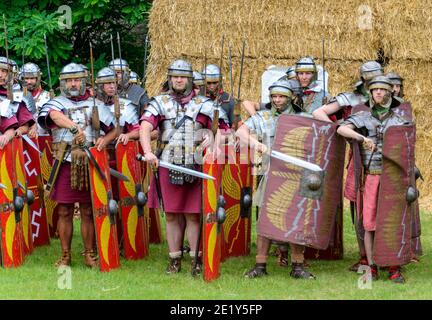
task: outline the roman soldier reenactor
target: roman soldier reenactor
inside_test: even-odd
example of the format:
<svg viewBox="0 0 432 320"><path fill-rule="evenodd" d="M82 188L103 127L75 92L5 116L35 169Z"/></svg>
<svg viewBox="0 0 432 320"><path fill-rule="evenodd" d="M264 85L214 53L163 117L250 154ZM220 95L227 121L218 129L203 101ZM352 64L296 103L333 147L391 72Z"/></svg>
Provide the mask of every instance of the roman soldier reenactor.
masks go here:
<svg viewBox="0 0 432 320"><path fill-rule="evenodd" d="M298 60L295 65L296 78L300 84L302 91L300 94L303 103L301 107L304 113L310 114L322 105L323 101L329 96L328 92L324 92L324 90L317 82L318 74L316 65L312 57L303 57Z"/></svg>
<svg viewBox="0 0 432 320"><path fill-rule="evenodd" d="M359 68L360 79L356 84L353 92L348 92L340 93L335 97L331 99L328 103L317 109L313 113L314 118L319 120L331 122L340 119L346 119L351 113L353 107L363 104L369 100L369 95L368 86L370 81L376 76L383 74L383 68L377 61L367 61ZM347 166L348 171L344 191L344 197L350 201L351 213L352 217L354 217L355 204L356 200L356 196L354 176L354 169L352 161L352 156L350 156L349 164ZM356 229L357 240L359 247L360 257L358 261L348 268L350 271L357 272L360 265L367 265L367 260L363 239L363 230Z"/></svg>
<svg viewBox="0 0 432 320"><path fill-rule="evenodd" d="M269 87L270 95L270 103L266 106L266 110L261 110L247 120L239 129L236 134L245 143L249 143L256 151L264 153L272 146L273 140L278 119L281 114L296 114L300 113L300 108L292 103L294 96L294 91L289 82L285 80L281 80L276 82ZM270 238L257 234L257 250L256 263L255 267L246 273L246 277L251 278L259 277L267 274L266 267L268 254L272 241ZM307 271L304 265L304 247L300 245L290 244L291 250L292 271L290 275L295 278L313 279L314 275ZM258 208L262 206L263 197L268 175L265 175L261 181L254 197L254 201ZM257 136L262 138L261 142L252 136L253 131Z"/></svg>
<svg viewBox="0 0 432 320"><path fill-rule="evenodd" d="M133 71L130 71L130 77L129 82L130 84L134 84L140 86L141 84L140 78L139 77L137 73Z"/></svg>
<svg viewBox="0 0 432 320"><path fill-rule="evenodd" d="M134 104L138 106L139 110L139 114L141 115L143 111L149 100L147 94L143 88L138 85L134 83L130 83L131 75L131 71L128 64L126 60L117 58L113 60L109 63L109 67L116 72L118 81L118 93L120 97L125 98L129 100Z"/></svg>
<svg viewBox="0 0 432 320"><path fill-rule="evenodd" d="M364 228L364 245L368 264L371 269L373 281L379 278L377 264L381 266L389 266L389 279L397 283L404 283L405 280L401 272L400 265L409 262L411 258L411 252L410 241L406 244L408 252L405 257L403 253L403 249L398 247L397 243L391 240L398 234L399 230L390 231L385 229L406 225L410 226L410 220L399 221L399 216L410 218L410 213L402 215L403 207L399 207L395 196L387 207L393 206L392 219L388 216L383 218L385 207L379 204L384 197L390 197L390 194L384 194L385 184L390 182L384 179L386 157L392 156L391 152L384 156L385 148L391 148L390 140L386 140L386 133L392 126L405 126L411 123L391 110L401 103L392 97L393 84L386 76L376 76L368 84L370 99L365 103L368 109L351 115L346 119L338 129L338 133L345 137L359 142L363 177L358 177L359 185L357 192L357 215ZM396 255L399 258L390 260L400 262L400 264L389 265L375 260L381 255L392 256L392 250L397 250ZM413 133L406 134L407 147L413 151L415 145L410 145L415 139L415 130L412 138ZM386 247L380 246L378 240L384 236L383 232L392 233L386 239ZM412 151L404 156L411 160L410 166L414 166L414 155ZM401 230L399 234L406 234L410 237L410 232ZM392 171L392 177L401 177L396 172ZM404 183L401 181L394 181L398 186ZM401 157L396 150L393 155ZM410 173L411 168L404 168ZM392 189L396 196L397 189ZM384 248L394 248L388 251Z"/></svg>
<svg viewBox="0 0 432 320"><path fill-rule="evenodd" d="M81 232L83 239L85 264L90 267L98 267L97 253L95 251L95 233L89 183L88 160L88 154L85 149L94 145L101 150L117 136L114 127L114 118L106 107L99 102L97 106L100 122L100 127L106 134L95 141L96 133L91 124L94 101L86 87L87 73L81 65L74 63L70 63L63 68L60 73L60 85L61 95L51 100L42 106L37 119L39 124L43 129L52 131L55 162L53 166L53 171L47 184L47 190L52 190L50 198L58 203L58 231L62 252L60 259L56 262L56 266L71 265L71 244L73 232L73 223L74 203L78 202L80 206L81 224Z"/></svg>
<svg viewBox="0 0 432 320"><path fill-rule="evenodd" d="M205 68L201 73L204 77L205 85L205 93L207 97L208 97L216 103L217 103L227 116L227 119L223 119L231 126L234 122L234 107L235 103L233 98L231 97L229 93L225 92L222 87L222 76L221 71L219 67L213 64L208 64Z"/></svg>
<svg viewBox="0 0 432 320"><path fill-rule="evenodd" d="M193 71L190 63L183 60L175 60L168 69L168 91L152 98L141 119L140 140L146 161L154 167L158 167L158 158L167 162L191 169L200 170L200 165L197 157L209 144L212 133L208 130L201 129L212 129L214 112L213 103L209 98L197 95L193 88ZM157 175L159 179L153 179L150 187L149 208L158 208L156 193L160 193L160 200L163 204L166 215L166 226L169 251L169 263L166 270L167 274L178 273L181 269L182 247L184 236L183 216L186 221L186 229L188 241L193 247L189 253L192 258L192 274L198 274L202 268L201 251L196 256L196 247L200 226L200 216L202 209L202 181L193 176L177 171L160 167ZM154 155L150 143L150 134L156 127L160 129L158 150ZM223 128L227 128L225 123L214 119ZM223 110L219 114L223 116Z"/></svg>
<svg viewBox="0 0 432 320"><path fill-rule="evenodd" d="M402 102L404 102L403 97L404 96L403 91L403 79L400 75L395 72L390 72L385 75L389 78L393 85L393 95L394 97L398 97L401 101Z"/></svg>
<svg viewBox="0 0 432 320"><path fill-rule="evenodd" d="M14 70L16 70L16 63L13 61L4 57L0 57L0 96L3 100L8 99L9 101L9 107L18 120L18 127L14 134L20 136L28 133L29 129L34 123L33 114L35 110L35 105L32 96L21 91L18 84L13 84L16 75Z"/></svg>
<svg viewBox="0 0 432 320"><path fill-rule="evenodd" d="M20 78L22 87L24 91L28 91L32 96L34 100L36 106L34 116L36 120L37 114L40 110L43 104L44 104L50 100L50 93L42 88L41 83L41 77L42 73L38 65L31 62L28 62L22 66L20 74ZM39 127L36 122L30 127L30 129L28 134L31 138L36 136L41 133L46 134L47 132Z"/></svg>
<svg viewBox="0 0 432 320"><path fill-rule="evenodd" d="M199 95L204 95L205 93L205 84L204 77L200 72L196 71L194 71L193 74L193 83L196 88L196 94Z"/></svg>

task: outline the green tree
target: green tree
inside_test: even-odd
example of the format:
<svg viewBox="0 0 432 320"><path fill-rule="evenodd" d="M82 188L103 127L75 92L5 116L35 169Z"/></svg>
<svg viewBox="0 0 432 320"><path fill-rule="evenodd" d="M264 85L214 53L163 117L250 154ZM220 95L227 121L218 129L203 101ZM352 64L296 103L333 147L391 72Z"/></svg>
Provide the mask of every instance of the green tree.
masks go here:
<svg viewBox="0 0 432 320"><path fill-rule="evenodd" d="M7 28L9 51L9 57L14 60L21 66L23 62L35 62L40 66L44 74L43 79L47 83L47 68L45 56L44 34L46 34L49 49L50 67L53 85L57 85L59 72L64 65L70 62L77 62L90 66L89 55L89 42L92 41L95 61L95 72L107 65L111 58L110 36L113 35L114 40L115 56L118 57L116 33L120 33L122 57L128 61L132 69L142 76L144 51L144 40L147 29L148 14L152 1L134 0L122 1L98 0L68 0L64 1L54 0L31 0L27 1L19 0L13 1L1 1L0 9L5 15ZM5 55L5 49L4 32L0 32L1 55Z"/></svg>

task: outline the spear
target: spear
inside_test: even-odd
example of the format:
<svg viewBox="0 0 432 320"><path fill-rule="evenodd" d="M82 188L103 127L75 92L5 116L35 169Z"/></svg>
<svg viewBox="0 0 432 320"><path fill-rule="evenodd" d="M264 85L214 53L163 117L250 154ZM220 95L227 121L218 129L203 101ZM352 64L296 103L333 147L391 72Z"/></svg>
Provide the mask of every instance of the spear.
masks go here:
<svg viewBox="0 0 432 320"><path fill-rule="evenodd" d="M7 86L7 96L8 100L12 101L13 97L12 96L12 85L11 81L13 81L11 73L11 64L9 59L8 46L8 37L7 32L6 19L4 13L3 15L4 28L5 44L6 56L8 67Z"/></svg>
<svg viewBox="0 0 432 320"><path fill-rule="evenodd" d="M241 58L240 73L239 77L238 92L237 99L240 100L241 85L243 72L244 61L245 49L246 40L243 40L242 53Z"/></svg>
<svg viewBox="0 0 432 320"><path fill-rule="evenodd" d="M217 129L218 128L219 114L220 93L222 85L222 69L223 57L224 39L224 35L222 36L221 45L221 51L219 67L220 69L219 77L219 81L214 105L215 106L213 115L212 128L213 135L216 135Z"/></svg>
<svg viewBox="0 0 432 320"><path fill-rule="evenodd" d="M46 58L47 64L47 68L48 78L50 90L50 97L51 99L54 98L54 92L52 88L51 75L50 70L49 57L48 53L47 38L45 33L44 33L45 51Z"/></svg>
<svg viewBox="0 0 432 320"><path fill-rule="evenodd" d="M114 100L114 110L116 121L116 126L118 130L120 126L119 118L120 120L120 113L119 96L118 89L119 85L117 83L116 90L116 94ZM123 84L123 70L122 63L121 48L120 37L118 32L117 31L117 35L118 49L120 62L121 82L122 86Z"/></svg>
<svg viewBox="0 0 432 320"><path fill-rule="evenodd" d="M148 37L148 33L147 32L145 39L144 56L143 73L143 82L142 80L143 87L145 86L146 76L147 61L148 47L149 39Z"/></svg>
<svg viewBox="0 0 432 320"><path fill-rule="evenodd" d="M95 131L95 137L96 141L99 137L100 131L100 122L99 117L98 108L96 104L96 95L94 91L93 94L93 99L92 120L92 126ZM91 79L92 85L93 91L95 87L94 84L94 70L93 55L93 51L92 44L93 43L89 42L90 48L90 54L91 74Z"/></svg>
<svg viewBox="0 0 432 320"><path fill-rule="evenodd" d="M326 79L325 74L326 76L325 65L325 40L323 36L322 41L322 58L323 76L323 98L322 103L325 104L326 100L326 84L325 86Z"/></svg>
<svg viewBox="0 0 432 320"><path fill-rule="evenodd" d="M118 48L120 63L121 79L121 84L123 87L123 70L122 63L121 48L120 37L118 31L117 33L117 38Z"/></svg>
<svg viewBox="0 0 432 320"><path fill-rule="evenodd" d="M22 54L22 64L24 67L25 61L24 61L25 59L25 26L23 26L23 40L24 42Z"/></svg>
<svg viewBox="0 0 432 320"><path fill-rule="evenodd" d="M23 38L23 42L24 42L22 54L22 67L24 72L25 56L25 26L23 26L23 34L22 32ZM25 97L28 93L28 90L26 80L25 82L24 73L22 78L23 86L23 90Z"/></svg>
<svg viewBox="0 0 432 320"><path fill-rule="evenodd" d="M111 33L110 37L111 49L111 53L112 59L114 62L115 57L114 55L114 51L113 38Z"/></svg>
<svg viewBox="0 0 432 320"><path fill-rule="evenodd" d="M230 89L231 97L233 97L233 85L234 87L233 80L233 74L232 57L232 47L230 43L229 48L229 65L230 83Z"/></svg>

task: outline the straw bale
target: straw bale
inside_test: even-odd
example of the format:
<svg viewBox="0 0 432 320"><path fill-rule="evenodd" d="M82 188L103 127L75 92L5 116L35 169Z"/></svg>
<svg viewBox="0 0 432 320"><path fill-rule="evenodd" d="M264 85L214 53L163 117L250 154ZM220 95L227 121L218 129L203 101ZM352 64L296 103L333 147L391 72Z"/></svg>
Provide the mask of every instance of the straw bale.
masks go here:
<svg viewBox="0 0 432 320"><path fill-rule="evenodd" d="M417 133L416 154L416 163L425 178L424 182L419 181L419 187L421 195L420 204L427 208L432 208L432 191L429 187L432 183L432 167L430 164L432 160L432 145L431 141L432 131L432 121L430 105L432 104L432 94L429 92L432 85L431 75L432 69L432 62L422 61L412 61L402 60L398 61L392 60L385 68L385 72L394 71L400 74L404 79L404 89L405 99L411 102L413 107Z"/></svg>
<svg viewBox="0 0 432 320"><path fill-rule="evenodd" d="M204 1L206 0L192 1L180 0L174 1L161 0L155 1L150 15L149 30L152 41L152 51L157 50L159 55L176 55L183 53L194 56L201 56L206 48L209 57L217 57L222 33L233 42L234 46L240 47L243 38L249 39L249 54L255 58L267 57L284 59L295 58L307 54L317 57L321 56L321 38L326 38L326 54L328 58L357 60L374 59L378 48L378 38L375 32L361 26L361 7L367 5L372 5L371 0L352 0L340 2L298 0L294 1L278 0L269 1L253 0L247 2L226 0Z"/></svg>
<svg viewBox="0 0 432 320"><path fill-rule="evenodd" d="M383 2L376 7L377 25L376 29L380 34L383 48L386 56L392 59L420 59L426 61L432 61L432 2L429 0L422 0L406 1L399 3L395 3L395 1L388 0Z"/></svg>
<svg viewBox="0 0 432 320"><path fill-rule="evenodd" d="M432 210L432 190L426 187L432 182L432 148L429 144L432 128L432 118L428 111L432 96L428 92L432 86L432 30L430 22L432 18L432 3L427 0L415 0L401 4L390 0L349 0L345 1L305 0L251 0L247 1L217 0L211 1L155 0L150 14L149 27L151 45L146 86L150 95L157 94L161 85L166 79L166 72L169 65L175 58L183 58L191 62L196 70L202 70L206 54L208 63L219 64L222 34L225 38L222 69L224 76L223 84L226 91L230 91L228 63L228 46L232 46L233 58L234 92L237 96L242 40L246 39L245 61L241 93L241 99L260 100L261 75L269 65L291 66L299 57L306 55L315 56L317 63L321 63L321 38L326 39L326 69L330 75L329 90L331 94L352 90L352 86L358 78L358 69L363 61L377 59L377 50L381 49L390 62L384 69L398 72L405 80L406 99L412 102L417 126L417 147L416 161L426 180L419 183L422 208ZM367 14L364 8L372 10L372 29L362 26L362 20Z"/></svg>

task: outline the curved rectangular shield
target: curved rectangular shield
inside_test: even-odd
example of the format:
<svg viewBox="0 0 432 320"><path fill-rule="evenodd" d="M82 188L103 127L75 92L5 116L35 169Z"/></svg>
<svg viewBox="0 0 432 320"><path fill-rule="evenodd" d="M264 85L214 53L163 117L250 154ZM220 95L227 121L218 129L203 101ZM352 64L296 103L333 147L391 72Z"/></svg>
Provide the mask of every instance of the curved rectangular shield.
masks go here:
<svg viewBox="0 0 432 320"><path fill-rule="evenodd" d="M139 154L138 141L130 141L125 145L119 144L116 149L117 170L130 179L127 181L118 180L119 192L119 208L121 216L121 226L123 230L123 243L125 258L135 260L145 258L148 254L148 230L145 217L144 207L137 204L137 193L142 191L141 163L136 158L136 154Z"/></svg>
<svg viewBox="0 0 432 320"><path fill-rule="evenodd" d="M89 151L105 176L105 181L100 175L90 160L89 163L89 172L94 221L96 234L97 246L99 257L101 271L106 272L120 267L120 261L119 244L117 236L116 214L109 213L109 201L113 199L111 184L108 161L107 150L98 151L96 147L92 147Z"/></svg>
<svg viewBox="0 0 432 320"><path fill-rule="evenodd" d="M335 124L297 115L281 115L278 121L273 146L273 150L319 165L323 170L319 174L271 157L262 209L257 225L257 233L265 237L279 241L297 244L319 249L325 249L329 246L338 206L340 206L344 165L345 147L345 142L336 132L337 128Z"/></svg>
<svg viewBox="0 0 432 320"><path fill-rule="evenodd" d="M386 129L383 139L383 166L380 181L377 209L376 228L374 242L374 260L377 265L384 266L403 265L410 262L411 258L411 238L412 228L411 223L415 213L415 201L410 203L407 200L407 192L410 186L415 188L414 164L415 158L415 125L410 125L392 126Z"/></svg>

